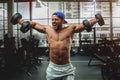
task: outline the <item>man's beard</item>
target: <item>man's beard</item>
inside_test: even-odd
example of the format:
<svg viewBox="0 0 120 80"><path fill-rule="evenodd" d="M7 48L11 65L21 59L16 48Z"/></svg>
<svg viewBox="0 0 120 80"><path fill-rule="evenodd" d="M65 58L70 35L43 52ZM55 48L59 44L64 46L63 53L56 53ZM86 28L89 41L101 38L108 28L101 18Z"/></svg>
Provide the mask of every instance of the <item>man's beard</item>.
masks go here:
<svg viewBox="0 0 120 80"><path fill-rule="evenodd" d="M59 31L62 25L56 24L54 25L53 23L53 26L54 30L58 31L58 29Z"/></svg>
<svg viewBox="0 0 120 80"><path fill-rule="evenodd" d="M54 30L57 31L59 30L59 26L53 26Z"/></svg>

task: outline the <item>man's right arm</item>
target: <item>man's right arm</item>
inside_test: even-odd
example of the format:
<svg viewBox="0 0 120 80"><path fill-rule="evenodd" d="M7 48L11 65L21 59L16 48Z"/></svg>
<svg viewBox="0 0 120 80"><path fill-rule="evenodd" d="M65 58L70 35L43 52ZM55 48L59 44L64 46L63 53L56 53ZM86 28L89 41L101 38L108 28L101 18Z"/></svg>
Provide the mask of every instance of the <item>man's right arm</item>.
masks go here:
<svg viewBox="0 0 120 80"><path fill-rule="evenodd" d="M46 33L46 30L47 26L39 24L39 23L34 22L30 21L30 23L32 27L33 28L38 31L42 33Z"/></svg>
<svg viewBox="0 0 120 80"><path fill-rule="evenodd" d="M40 24L32 21L29 21L31 25L32 28L42 33L46 33L46 30L47 26L43 25ZM22 19L20 19L19 24L21 24L21 26L24 22L24 20Z"/></svg>
<svg viewBox="0 0 120 80"><path fill-rule="evenodd" d="M33 28L42 33L46 33L46 28L49 28L47 26L43 25L40 24L35 22L29 21L24 21L24 19L22 19L22 15L19 13L14 14L11 18L11 20L10 20L13 25L20 23L19 24L21 25L20 30L21 32L25 33L31 28Z"/></svg>

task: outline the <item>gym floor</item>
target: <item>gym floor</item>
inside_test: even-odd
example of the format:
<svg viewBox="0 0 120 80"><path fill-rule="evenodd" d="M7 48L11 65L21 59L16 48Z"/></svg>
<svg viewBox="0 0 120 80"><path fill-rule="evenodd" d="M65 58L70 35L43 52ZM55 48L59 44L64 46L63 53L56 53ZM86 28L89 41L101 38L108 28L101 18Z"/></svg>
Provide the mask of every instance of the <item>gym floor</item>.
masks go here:
<svg viewBox="0 0 120 80"><path fill-rule="evenodd" d="M38 68L36 69L35 67L31 68L30 72L31 74L31 76L28 75L25 71L16 69L17 68L10 69L6 72L4 72L0 73L0 79L3 80L46 80L46 74L45 72L49 62L46 60L49 59L45 56L41 56L44 60L41 64L36 66ZM88 64L90 57L86 56L82 56L77 54L73 56L71 56L71 61L73 65L74 66L76 67L76 71L75 80L102 80L101 74L100 67L97 66L88 66ZM96 64L100 63L99 61L95 60L93 60L91 64L92 65L92 64Z"/></svg>

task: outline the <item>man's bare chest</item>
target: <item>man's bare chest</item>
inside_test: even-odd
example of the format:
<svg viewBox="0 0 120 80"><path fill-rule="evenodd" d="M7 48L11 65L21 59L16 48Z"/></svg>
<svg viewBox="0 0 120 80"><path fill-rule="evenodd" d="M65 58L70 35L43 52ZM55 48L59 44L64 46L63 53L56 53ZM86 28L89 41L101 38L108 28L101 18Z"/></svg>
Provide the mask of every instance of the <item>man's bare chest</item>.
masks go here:
<svg viewBox="0 0 120 80"><path fill-rule="evenodd" d="M48 40L61 41L72 39L72 35L73 35L71 30L62 30L58 32L54 31L52 31L47 34L47 38Z"/></svg>

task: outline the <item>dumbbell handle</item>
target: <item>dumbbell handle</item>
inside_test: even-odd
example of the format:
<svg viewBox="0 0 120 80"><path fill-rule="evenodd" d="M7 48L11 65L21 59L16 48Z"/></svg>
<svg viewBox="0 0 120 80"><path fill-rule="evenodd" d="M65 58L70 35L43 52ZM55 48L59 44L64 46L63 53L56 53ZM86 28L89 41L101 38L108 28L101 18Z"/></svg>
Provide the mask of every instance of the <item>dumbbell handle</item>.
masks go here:
<svg viewBox="0 0 120 80"><path fill-rule="evenodd" d="M90 22L91 27L92 26L97 23L98 20L96 19L91 19Z"/></svg>
<svg viewBox="0 0 120 80"><path fill-rule="evenodd" d="M24 19L19 19L18 22L21 26L22 23L23 25Z"/></svg>

